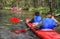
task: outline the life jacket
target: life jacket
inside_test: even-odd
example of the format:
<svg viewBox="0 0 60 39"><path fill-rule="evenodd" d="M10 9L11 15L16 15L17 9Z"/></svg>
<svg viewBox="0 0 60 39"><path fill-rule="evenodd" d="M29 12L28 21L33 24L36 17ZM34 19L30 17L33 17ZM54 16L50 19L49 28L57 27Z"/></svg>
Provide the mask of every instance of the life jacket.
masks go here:
<svg viewBox="0 0 60 39"><path fill-rule="evenodd" d="M55 22L52 18L44 18L42 22L42 29L53 29L54 28L56 23Z"/></svg>
<svg viewBox="0 0 60 39"><path fill-rule="evenodd" d="M41 22L41 17L39 16L34 16L33 19L28 23L37 23Z"/></svg>
<svg viewBox="0 0 60 39"><path fill-rule="evenodd" d="M34 19L34 23L38 23L41 22L41 17L39 16L34 16L33 21Z"/></svg>

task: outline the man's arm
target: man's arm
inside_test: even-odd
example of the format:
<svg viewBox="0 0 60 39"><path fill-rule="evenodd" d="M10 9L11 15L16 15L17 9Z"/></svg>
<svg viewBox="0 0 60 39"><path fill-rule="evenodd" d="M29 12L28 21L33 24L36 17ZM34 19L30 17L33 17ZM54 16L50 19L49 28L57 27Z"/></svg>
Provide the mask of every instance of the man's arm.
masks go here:
<svg viewBox="0 0 60 39"><path fill-rule="evenodd" d="M59 23L55 18L53 15L52 18L56 23Z"/></svg>

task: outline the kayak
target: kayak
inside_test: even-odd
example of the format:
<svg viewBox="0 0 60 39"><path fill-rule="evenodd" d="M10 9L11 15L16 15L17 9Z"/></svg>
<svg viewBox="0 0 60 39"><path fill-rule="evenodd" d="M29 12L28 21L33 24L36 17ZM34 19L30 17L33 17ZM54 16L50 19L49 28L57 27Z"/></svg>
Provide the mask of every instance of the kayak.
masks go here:
<svg viewBox="0 0 60 39"><path fill-rule="evenodd" d="M31 26L33 26L33 24L28 22L31 20L27 18L26 21L27 28L28 26L31 30L32 31L40 38L43 39L60 39L60 34L59 34L53 30L38 30L40 29L37 30Z"/></svg>

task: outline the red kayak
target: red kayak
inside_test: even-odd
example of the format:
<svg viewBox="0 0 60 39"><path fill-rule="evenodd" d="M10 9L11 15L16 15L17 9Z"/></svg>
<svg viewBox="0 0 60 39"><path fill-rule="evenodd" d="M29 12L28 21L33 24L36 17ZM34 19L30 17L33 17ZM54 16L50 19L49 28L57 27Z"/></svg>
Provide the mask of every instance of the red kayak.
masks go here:
<svg viewBox="0 0 60 39"><path fill-rule="evenodd" d="M53 30L43 31L45 30L37 30L32 27L34 25L30 23L29 24L29 19L27 17L26 22L27 26L38 36L42 39L60 39L60 34L59 34Z"/></svg>

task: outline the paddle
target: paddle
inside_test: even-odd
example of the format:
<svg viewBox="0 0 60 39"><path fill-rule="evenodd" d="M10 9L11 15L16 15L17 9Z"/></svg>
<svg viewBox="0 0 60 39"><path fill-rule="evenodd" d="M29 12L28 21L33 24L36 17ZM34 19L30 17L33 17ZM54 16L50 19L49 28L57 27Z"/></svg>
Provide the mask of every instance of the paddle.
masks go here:
<svg viewBox="0 0 60 39"><path fill-rule="evenodd" d="M15 30L14 33L18 34L21 33L26 33L26 31L30 30L30 28L26 28L26 29ZM31 27L32 28L36 29L36 30L40 28L38 24L37 26Z"/></svg>
<svg viewBox="0 0 60 39"><path fill-rule="evenodd" d="M25 29L15 30L15 33L18 33L16 34L20 33L24 33L30 29L31 28L27 28ZM40 29L36 26L32 28L38 29ZM57 26L60 26L60 23L58 23Z"/></svg>
<svg viewBox="0 0 60 39"><path fill-rule="evenodd" d="M15 30L14 33L18 33L16 34L20 33L24 33L31 28L28 28L26 29ZM12 18L11 17L10 22L14 23L19 22L19 19L17 18ZM38 27L32 27L36 29ZM60 26L60 23L58 23L59 24ZM38 26L40 26L39 24Z"/></svg>
<svg viewBox="0 0 60 39"><path fill-rule="evenodd" d="M15 17L12 17L9 19L10 23L14 23L15 24L19 22L20 21L20 22L24 20L20 20L19 19ZM11 31L17 33L22 33L27 31L24 29L19 30L15 30L11 29Z"/></svg>
<svg viewBox="0 0 60 39"><path fill-rule="evenodd" d="M13 32L17 34L22 33L26 33L26 31L27 31L31 28L29 28L25 29L16 30Z"/></svg>

